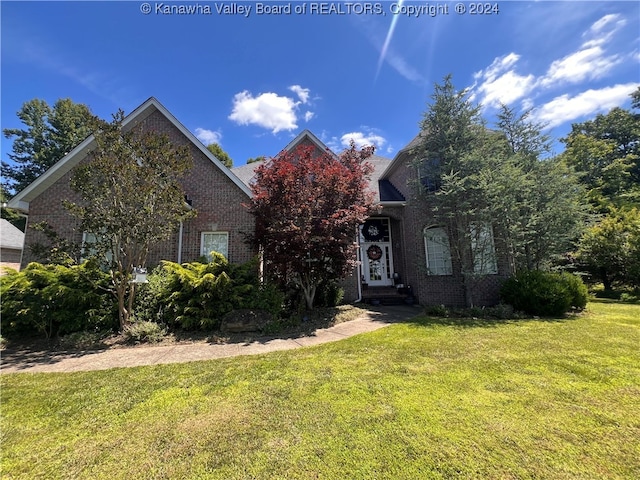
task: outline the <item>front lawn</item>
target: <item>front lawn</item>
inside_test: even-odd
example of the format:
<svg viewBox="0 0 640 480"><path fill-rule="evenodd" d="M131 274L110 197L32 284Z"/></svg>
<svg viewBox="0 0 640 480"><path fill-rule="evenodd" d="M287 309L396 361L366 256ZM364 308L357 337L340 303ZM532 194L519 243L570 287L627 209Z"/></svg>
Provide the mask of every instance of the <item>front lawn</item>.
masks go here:
<svg viewBox="0 0 640 480"><path fill-rule="evenodd" d="M70 374L2 374L2 479L274 479L426 479L430 478L509 479L640 479L640 306L600 302L588 304L588 312L572 319L493 321L421 318L412 323L396 325L339 342L306 349L212 361Z"/></svg>

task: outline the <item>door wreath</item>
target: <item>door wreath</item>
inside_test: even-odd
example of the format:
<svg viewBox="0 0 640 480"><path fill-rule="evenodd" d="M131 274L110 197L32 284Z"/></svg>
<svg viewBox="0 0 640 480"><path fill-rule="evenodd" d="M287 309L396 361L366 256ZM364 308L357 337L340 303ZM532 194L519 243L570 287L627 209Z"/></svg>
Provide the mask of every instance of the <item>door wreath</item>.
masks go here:
<svg viewBox="0 0 640 480"><path fill-rule="evenodd" d="M371 245L367 250L367 254L368 258L375 261L375 260L379 260L382 256L382 250L379 246L375 245Z"/></svg>

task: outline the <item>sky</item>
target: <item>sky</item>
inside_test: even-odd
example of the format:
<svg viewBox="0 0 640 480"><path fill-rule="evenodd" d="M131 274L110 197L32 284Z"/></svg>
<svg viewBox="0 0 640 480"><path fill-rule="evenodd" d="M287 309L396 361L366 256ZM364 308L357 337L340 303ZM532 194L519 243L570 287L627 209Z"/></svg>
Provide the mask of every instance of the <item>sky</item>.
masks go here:
<svg viewBox="0 0 640 480"><path fill-rule="evenodd" d="M284 0L275 2L143 1L82 2L76 1L0 1L1 51L0 104L2 129L24 127L16 115L23 103L38 97L52 105L62 97L88 105L93 113L108 120L120 108L128 114L152 95L204 144L219 143L239 167L252 157L275 155L306 128L338 153L353 139L358 145L376 144L378 155L393 158L417 133L435 86L450 74L457 89L469 89L471 99L482 106L483 116L491 126L501 101L519 112L531 109L531 119L546 124L557 154L564 148L559 140L569 132L573 123L586 121L617 106L630 108L630 93L640 85L640 1L527 1L505 0L480 4L469 2L324 2ZM13 142L2 137L1 158L6 161Z"/></svg>

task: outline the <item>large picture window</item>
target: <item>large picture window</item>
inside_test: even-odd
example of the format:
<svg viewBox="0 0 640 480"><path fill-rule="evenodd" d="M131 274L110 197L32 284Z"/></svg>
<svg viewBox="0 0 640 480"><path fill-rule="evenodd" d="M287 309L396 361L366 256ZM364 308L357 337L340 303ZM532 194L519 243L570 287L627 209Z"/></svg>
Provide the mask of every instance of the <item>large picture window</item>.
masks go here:
<svg viewBox="0 0 640 480"><path fill-rule="evenodd" d="M203 232L201 238L201 255L206 257L210 260L212 259L211 252L215 251L223 255L228 259L228 232Z"/></svg>
<svg viewBox="0 0 640 480"><path fill-rule="evenodd" d="M429 275L452 275L452 266L450 248L448 236L445 230L441 227L428 227L424 229L424 239L427 271Z"/></svg>

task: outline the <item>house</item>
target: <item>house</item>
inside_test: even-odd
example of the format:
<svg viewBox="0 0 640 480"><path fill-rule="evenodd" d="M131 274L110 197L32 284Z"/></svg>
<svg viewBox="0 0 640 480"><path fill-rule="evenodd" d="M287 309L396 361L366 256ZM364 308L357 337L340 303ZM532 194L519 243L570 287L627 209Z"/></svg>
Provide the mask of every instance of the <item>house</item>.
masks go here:
<svg viewBox="0 0 640 480"><path fill-rule="evenodd" d="M423 304L464 305L465 295L460 267L450 253L446 231L430 219L428 204L412 193L413 181L418 175L412 154L413 147L420 141L419 135L392 159L374 155L367 160L375 167L370 182L378 207L378 213L367 220L359 229L360 265L343 283L346 302L373 299L393 300L411 295ZM194 161L193 168L182 181L187 200L197 211L197 216L184 222L170 240L156 246L150 254L149 267L164 259L180 262L192 261L212 250L220 251L232 262L239 263L249 260L255 253L243 239L254 231L253 219L244 206L251 197L251 182L259 162L232 169L225 168L156 98L150 98L126 117L122 127L128 129L137 126L167 134L173 143L188 146ZM83 236L77 220L70 216L63 207L62 200L78 200L69 185L73 167L84 161L94 144L93 138L89 137L9 202L9 206L28 214L29 225L45 221L66 239L81 243ZM497 303L499 282L508 275L509 266L504 255L498 249L492 266L482 277L476 289L475 305ZM323 152L328 149L312 132L304 130L283 148L290 151L301 144L312 145ZM28 246L45 240L41 233L27 228L22 266L34 260ZM485 236L493 242L490 228Z"/></svg>
<svg viewBox="0 0 640 480"><path fill-rule="evenodd" d="M22 231L5 219L0 219L0 275L2 275L5 268L20 269L21 259L25 234Z"/></svg>

